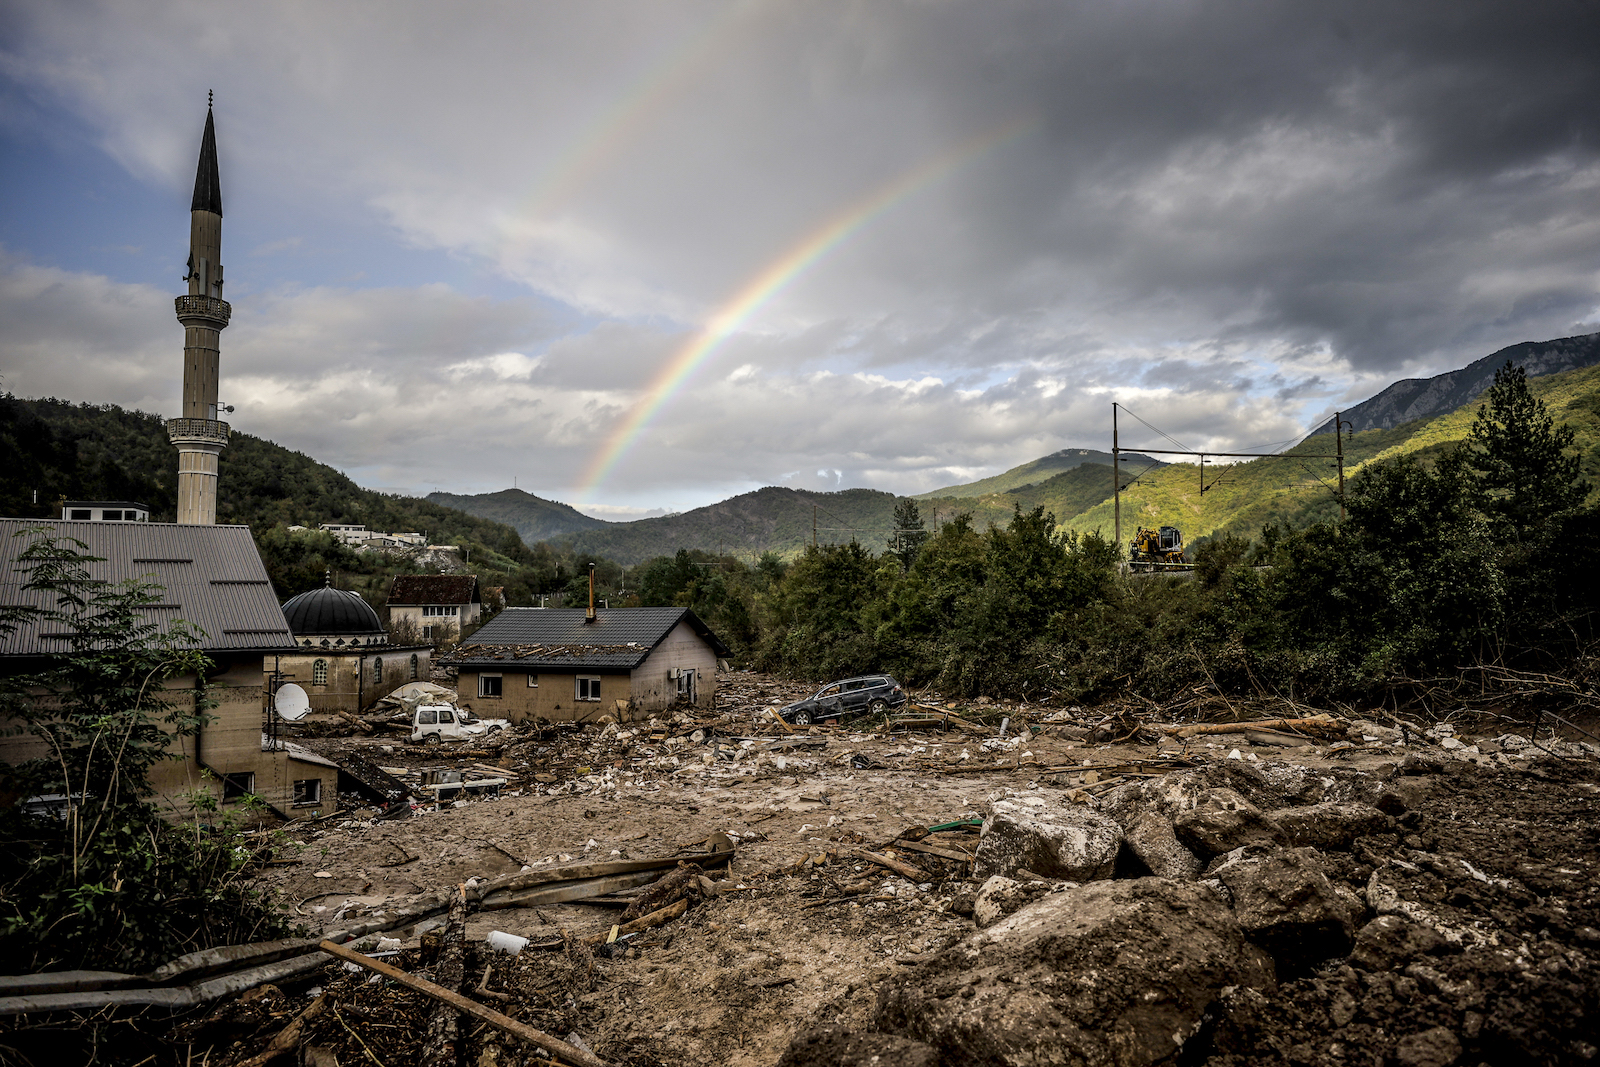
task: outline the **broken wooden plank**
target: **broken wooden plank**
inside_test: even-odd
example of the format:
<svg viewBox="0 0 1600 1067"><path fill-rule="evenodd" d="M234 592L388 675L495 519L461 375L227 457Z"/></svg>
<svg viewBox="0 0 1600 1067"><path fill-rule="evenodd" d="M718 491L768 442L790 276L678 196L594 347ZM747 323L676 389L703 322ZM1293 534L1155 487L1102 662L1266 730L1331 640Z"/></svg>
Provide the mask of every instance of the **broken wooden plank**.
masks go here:
<svg viewBox="0 0 1600 1067"><path fill-rule="evenodd" d="M442 934L433 973L439 988L458 994L465 980L464 953L467 896L465 886L459 886L453 897ZM458 1059L457 1045L460 1035L460 1012L447 1000L435 1004L427 1022L419 1067L455 1067Z"/></svg>
<svg viewBox="0 0 1600 1067"><path fill-rule="evenodd" d="M236 1067L264 1067L272 1061L296 1051L306 1024L317 1017L327 1005L327 993L318 995L309 1006L292 1020L283 1030L279 1031L262 1051L254 1056L240 1062Z"/></svg>
<svg viewBox="0 0 1600 1067"><path fill-rule="evenodd" d="M916 866L899 861L880 853L864 850L859 850L853 854L859 858L885 868L914 882L923 882L930 881L931 877L927 872Z"/></svg>
<svg viewBox="0 0 1600 1067"><path fill-rule="evenodd" d="M615 937L625 936L658 926L677 918L685 913L689 905L687 898L681 898L674 903L622 925L610 928L606 932L587 936L581 940L584 944L593 947L614 940L611 929L615 929Z"/></svg>
<svg viewBox="0 0 1600 1067"><path fill-rule="evenodd" d="M449 990L378 960L325 940L319 947L323 952L376 973L432 998L449 1003L459 1010L503 1032L519 1038L550 1053L552 1057L579 1067L610 1067L607 1063L592 1054Z"/></svg>
<svg viewBox="0 0 1600 1067"><path fill-rule="evenodd" d="M952 849L948 849L922 843L903 840L897 840L893 842L893 847L907 849L926 853L948 859L963 862L971 862L973 858L972 854Z"/></svg>

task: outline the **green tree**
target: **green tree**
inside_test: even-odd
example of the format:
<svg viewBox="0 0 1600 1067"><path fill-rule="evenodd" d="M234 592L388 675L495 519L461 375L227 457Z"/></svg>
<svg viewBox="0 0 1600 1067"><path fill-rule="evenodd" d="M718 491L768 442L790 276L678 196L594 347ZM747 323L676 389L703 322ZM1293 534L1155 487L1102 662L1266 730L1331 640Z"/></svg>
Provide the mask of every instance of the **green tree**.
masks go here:
<svg viewBox="0 0 1600 1067"><path fill-rule="evenodd" d="M894 528L889 540L888 552L900 560L902 570L909 570L930 536L915 500L904 498L896 502L894 513Z"/></svg>
<svg viewBox="0 0 1600 1067"><path fill-rule="evenodd" d="M1459 454L1459 461L1476 476L1475 498L1501 535L1525 541L1554 516L1581 506L1587 494L1589 486L1579 479L1580 456L1567 453L1575 441L1575 431L1565 424L1557 426L1542 401L1530 394L1524 369L1507 362L1497 373Z"/></svg>

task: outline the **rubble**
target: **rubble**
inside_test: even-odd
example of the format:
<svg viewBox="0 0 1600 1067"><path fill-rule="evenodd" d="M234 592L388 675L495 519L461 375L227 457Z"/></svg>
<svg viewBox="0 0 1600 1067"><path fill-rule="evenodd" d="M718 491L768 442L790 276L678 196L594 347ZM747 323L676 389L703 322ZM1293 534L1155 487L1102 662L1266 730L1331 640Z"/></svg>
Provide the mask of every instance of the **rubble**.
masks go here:
<svg viewBox="0 0 1600 1067"><path fill-rule="evenodd" d="M0 1011L34 1024L70 1011L108 1013L118 1002L178 1012L161 1040L217 1067L238 1067L273 1044L309 1063L418 1062L437 997L413 983L329 956L321 939L475 1004L456 1041L463 1064L542 1063L513 1031L485 1023L481 1008L603 1061L632 1064L905 1063L1078 1055L1110 1062L1320 1062L1429 1062L1456 1050L1462 1062L1499 1062L1551 1048L1550 1062L1582 1062L1582 1020L1595 1016L1600 927L1592 886L1600 883L1592 827L1600 815L1600 768L1574 736L1493 719L1483 727L1373 709L1336 716L1284 702L1195 700L1171 707L1056 708L1021 701L961 702L922 692L901 715L834 726L787 727L768 712L812 687L737 671L720 678L717 706L599 727L523 723L489 739L426 751L382 730L302 740L349 772L337 812L277 829L278 863L254 872L258 887L281 895L312 936L174 962L158 974L0 979ZM462 896L462 978L441 980L439 956L452 896Z"/></svg>

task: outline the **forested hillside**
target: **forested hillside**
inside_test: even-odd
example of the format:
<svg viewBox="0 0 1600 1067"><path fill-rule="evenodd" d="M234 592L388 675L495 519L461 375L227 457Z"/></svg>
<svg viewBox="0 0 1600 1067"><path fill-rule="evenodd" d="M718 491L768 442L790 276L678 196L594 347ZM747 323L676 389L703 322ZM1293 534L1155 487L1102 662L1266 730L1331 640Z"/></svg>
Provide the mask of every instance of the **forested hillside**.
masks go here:
<svg viewBox="0 0 1600 1067"><path fill-rule="evenodd" d="M428 501L511 526L529 544L584 530L616 525L584 514L567 504L547 500L518 489L507 489L495 493L468 495L435 492L428 495Z"/></svg>
<svg viewBox="0 0 1600 1067"><path fill-rule="evenodd" d="M287 525L317 526L329 522L363 524L374 531L424 531L435 544L459 544L483 586L505 586L508 602L527 604L539 594L559 593L576 580L586 582L587 562L556 546L528 547L511 527L426 500L366 490L340 472L305 455L248 434L235 432L219 461L218 522L251 525L280 598L321 585L327 570L381 608L392 574L414 570L401 559L347 549L326 534L288 534ZM127 499L149 504L154 521L174 521L177 459L161 417L108 405L75 404L52 399L30 400L0 395L0 463L7 474L0 482L0 514L21 517L58 517L60 499ZM607 564L603 576L620 582L620 570Z"/></svg>

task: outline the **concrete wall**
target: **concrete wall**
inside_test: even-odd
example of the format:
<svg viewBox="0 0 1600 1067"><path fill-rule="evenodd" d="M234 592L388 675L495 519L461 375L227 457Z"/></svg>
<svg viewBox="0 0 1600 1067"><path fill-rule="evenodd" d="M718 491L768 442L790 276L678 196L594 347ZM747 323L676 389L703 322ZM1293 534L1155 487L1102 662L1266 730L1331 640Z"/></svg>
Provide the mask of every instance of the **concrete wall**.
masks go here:
<svg viewBox="0 0 1600 1067"><path fill-rule="evenodd" d="M390 634L414 635L415 640L432 642L436 644L449 644L458 641L463 626L473 626L480 620L482 609L481 604L473 603L458 606L458 614L454 616L424 616L422 606L388 605ZM424 627L433 627L431 636L424 637Z"/></svg>
<svg viewBox="0 0 1600 1067"><path fill-rule="evenodd" d="M432 650L429 646L368 646L359 651L313 649L265 658L263 669L270 673L276 663L285 680L299 685L306 690L313 710L358 713L370 708L377 700L411 680L430 681ZM328 664L327 684L314 684L315 664L320 659ZM383 660L383 682L374 681L377 659ZM417 675L413 680L410 663L413 655L417 656Z"/></svg>
<svg viewBox="0 0 1600 1067"><path fill-rule="evenodd" d="M679 698L678 681L670 676L672 671L693 670L695 674L694 706L709 708L714 706L716 679L716 659L714 651L687 624L680 622L654 650L642 665L633 673L631 697L636 707L650 711L664 709Z"/></svg>

